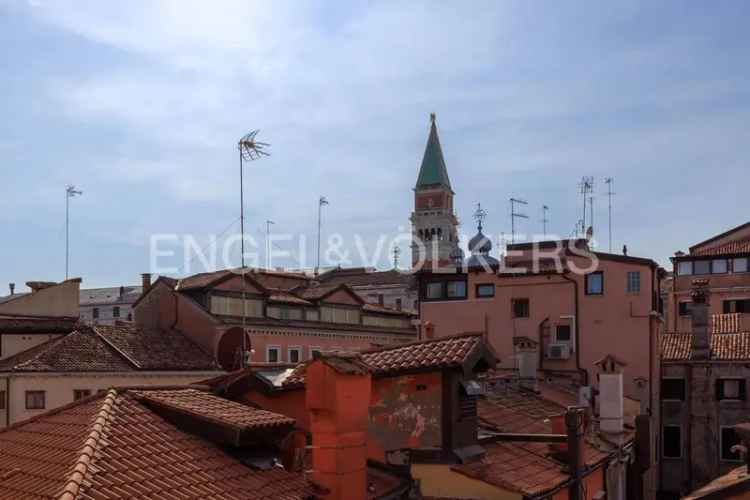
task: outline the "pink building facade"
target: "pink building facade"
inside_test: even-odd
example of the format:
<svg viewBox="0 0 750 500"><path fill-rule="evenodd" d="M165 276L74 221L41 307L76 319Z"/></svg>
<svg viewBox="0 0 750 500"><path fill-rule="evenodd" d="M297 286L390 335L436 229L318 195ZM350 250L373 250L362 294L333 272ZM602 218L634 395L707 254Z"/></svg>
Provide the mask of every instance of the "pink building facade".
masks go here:
<svg viewBox="0 0 750 500"><path fill-rule="evenodd" d="M646 408L652 408L656 401L657 384L649 384L659 379L658 336L661 327L658 294L661 271L656 263L648 259L590 251L584 239L571 242L547 242L508 246L509 256L501 263L491 258L493 264L487 268L476 266L443 272L423 272L419 273L421 335L438 337L470 332L484 332L504 367L518 368L517 343L524 337L537 343L537 368L547 376L568 377L575 385L597 386L595 362L613 352L628 365L624 395L643 401ZM538 252L537 269L533 265L532 252Z"/></svg>

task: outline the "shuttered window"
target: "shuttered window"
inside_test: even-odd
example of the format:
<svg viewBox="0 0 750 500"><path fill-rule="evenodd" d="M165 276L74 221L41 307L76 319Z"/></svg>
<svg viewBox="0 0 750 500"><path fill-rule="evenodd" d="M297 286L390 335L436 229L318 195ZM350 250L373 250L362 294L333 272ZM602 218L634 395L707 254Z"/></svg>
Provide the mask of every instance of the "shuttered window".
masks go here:
<svg viewBox="0 0 750 500"><path fill-rule="evenodd" d="M210 309L212 314L231 316L242 316L242 306L243 302L242 298L219 296L211 296ZM244 301L246 310L245 315L249 317L262 317L263 313L263 301L249 298Z"/></svg>

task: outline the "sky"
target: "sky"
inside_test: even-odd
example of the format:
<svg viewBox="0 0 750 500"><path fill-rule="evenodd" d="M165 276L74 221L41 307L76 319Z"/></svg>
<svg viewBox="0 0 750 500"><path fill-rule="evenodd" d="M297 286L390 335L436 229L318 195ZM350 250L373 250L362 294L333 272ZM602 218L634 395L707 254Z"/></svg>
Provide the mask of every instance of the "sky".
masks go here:
<svg viewBox="0 0 750 500"><path fill-rule="evenodd" d="M747 220L750 124L750 3L742 1L476 2L131 1L127 2L0 0L0 230L0 296L10 283L65 278L65 185L73 184L84 193L70 200L70 275L83 277L83 288L139 283L141 273L170 266L176 276L206 270L202 258L186 259L180 250L191 237L196 247L209 254L213 234L220 252L239 227L239 172L237 140L256 128L272 156L245 164L245 228L263 254L266 220L273 220L272 233L292 235L292 240L274 242L275 266L314 265L319 195L331 202L322 208L324 241L341 234L338 262L391 267L390 240L409 230L414 187L429 128L429 114L435 112L465 242L476 231L472 215L478 201L486 211L485 232L495 237L510 234L510 196L528 201L518 230L531 237L542 232L542 205L550 206L548 232L569 237L583 211L578 185L582 176L594 176L594 232L598 250L608 250L606 177L614 178L613 247L669 265L669 255ZM402 264L409 259L408 241L398 238ZM226 260L239 265L239 249L233 246ZM154 258L154 249L176 254Z"/></svg>

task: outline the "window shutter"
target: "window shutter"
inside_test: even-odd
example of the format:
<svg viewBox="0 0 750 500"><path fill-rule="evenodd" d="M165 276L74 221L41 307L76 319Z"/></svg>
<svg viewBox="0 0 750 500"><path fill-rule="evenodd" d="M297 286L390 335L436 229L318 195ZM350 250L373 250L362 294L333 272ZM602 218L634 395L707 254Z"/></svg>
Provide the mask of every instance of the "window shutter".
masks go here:
<svg viewBox="0 0 750 500"><path fill-rule="evenodd" d="M718 379L717 381L716 379L716 400L719 401L723 399L723 384L722 380Z"/></svg>

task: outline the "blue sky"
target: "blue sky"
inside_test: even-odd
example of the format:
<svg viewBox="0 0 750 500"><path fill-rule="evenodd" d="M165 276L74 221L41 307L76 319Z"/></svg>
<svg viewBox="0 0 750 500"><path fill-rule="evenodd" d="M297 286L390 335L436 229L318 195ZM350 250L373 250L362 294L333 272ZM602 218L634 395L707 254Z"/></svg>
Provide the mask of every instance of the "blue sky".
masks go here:
<svg viewBox="0 0 750 500"><path fill-rule="evenodd" d="M479 200L489 213L484 226L491 235L510 231L508 197L527 199L529 220L521 222L523 232L540 233L541 204L551 206L549 230L567 237L581 214L577 182L584 174L596 177L595 226L601 249L606 247L606 201L603 178L615 177L614 246L666 263L673 252L747 220L750 204L747 187L750 110L749 3L745 2L433 2L122 2L0 1L0 113L0 225L2 231L0 287L35 279L59 280L64 277L64 185L73 183L85 192L73 201L71 229L71 275L82 276L86 287L138 283L140 273L149 270L149 235L162 233L191 234L200 242L238 224L236 139L255 127L271 145L272 156L247 167L247 231L261 240L266 218L275 221L274 231L306 235L310 252L315 242L317 196L326 195L324 228L344 235L346 250L355 255L353 235L360 234L370 249L379 237L408 227L412 192L428 131L428 113L435 111L464 234L474 234L471 212ZM275 263L295 266L296 244L277 243L295 254ZM389 266L385 252L378 265Z"/></svg>

